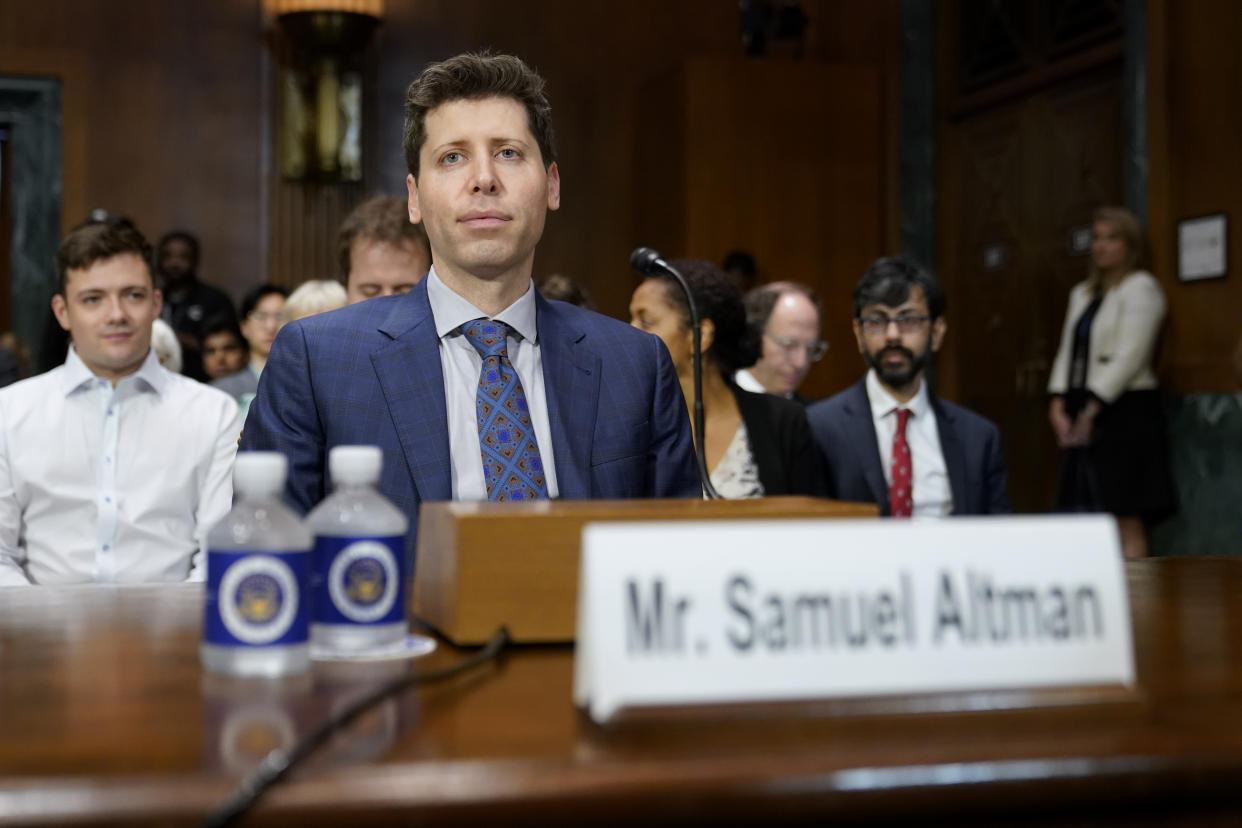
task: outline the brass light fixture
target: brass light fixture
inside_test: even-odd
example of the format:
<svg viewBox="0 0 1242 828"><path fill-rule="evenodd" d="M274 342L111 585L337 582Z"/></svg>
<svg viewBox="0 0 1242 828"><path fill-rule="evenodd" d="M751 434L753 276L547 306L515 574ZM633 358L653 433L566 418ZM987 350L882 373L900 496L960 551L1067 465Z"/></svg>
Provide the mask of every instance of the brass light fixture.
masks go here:
<svg viewBox="0 0 1242 828"><path fill-rule="evenodd" d="M361 65L362 51L383 15L383 0L269 0L266 7L274 14L290 48L281 71L279 96L281 109L280 164L285 178L331 182L356 182L362 179L361 131L363 87Z"/></svg>

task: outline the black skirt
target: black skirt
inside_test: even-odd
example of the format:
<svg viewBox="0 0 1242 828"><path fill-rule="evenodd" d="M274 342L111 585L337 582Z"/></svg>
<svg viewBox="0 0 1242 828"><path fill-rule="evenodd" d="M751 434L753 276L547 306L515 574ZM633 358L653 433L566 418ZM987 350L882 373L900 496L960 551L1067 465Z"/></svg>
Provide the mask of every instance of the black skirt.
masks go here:
<svg viewBox="0 0 1242 828"><path fill-rule="evenodd" d="M1105 512L1120 516L1138 516L1152 522L1168 516L1176 510L1176 494L1170 470L1166 427L1159 392L1155 390L1128 391L1099 412L1094 422L1091 445L1062 451L1057 496L1057 510L1064 512Z"/></svg>

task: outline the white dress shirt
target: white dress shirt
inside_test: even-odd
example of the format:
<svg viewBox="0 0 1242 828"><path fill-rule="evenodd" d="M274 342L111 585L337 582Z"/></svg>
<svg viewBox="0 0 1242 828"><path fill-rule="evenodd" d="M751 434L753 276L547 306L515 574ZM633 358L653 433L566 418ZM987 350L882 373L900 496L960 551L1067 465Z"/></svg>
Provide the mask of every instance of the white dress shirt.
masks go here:
<svg viewBox="0 0 1242 828"><path fill-rule="evenodd" d="M866 377L866 386L883 470L887 486L892 487L892 444L897 425L896 411L899 407L911 410L911 417L907 423L906 436L911 454L913 517L938 517L950 514L953 506L951 490L938 432L935 412L930 403L925 380L921 379L919 389L913 398L904 404L898 403L879 382L874 370L870 370Z"/></svg>
<svg viewBox="0 0 1242 828"><path fill-rule="evenodd" d="M493 317L489 317L438 279L433 265L426 278L429 301L438 337L445 389L451 460L451 478L453 499L467 501L488 499L482 463L475 404L483 358L460 330L463 324L482 317L504 322L512 329L507 339L507 353L522 385L535 433L549 496L553 499L559 495L546 397L540 345L537 334L536 306L533 282L519 299Z"/></svg>
<svg viewBox="0 0 1242 828"><path fill-rule="evenodd" d="M138 371L116 383L94 376L72 348L63 366L0 390L0 585L133 582L200 580L204 573L202 557L206 533L231 508L233 463L241 428L237 404L228 394L162 368L152 350Z"/></svg>

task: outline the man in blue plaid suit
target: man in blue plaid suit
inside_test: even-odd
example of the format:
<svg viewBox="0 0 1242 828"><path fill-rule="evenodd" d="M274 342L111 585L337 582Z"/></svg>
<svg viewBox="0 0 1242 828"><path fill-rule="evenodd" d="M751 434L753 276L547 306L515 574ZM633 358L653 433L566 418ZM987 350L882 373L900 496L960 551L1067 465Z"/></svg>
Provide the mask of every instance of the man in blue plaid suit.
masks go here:
<svg viewBox="0 0 1242 828"><path fill-rule="evenodd" d="M385 451L380 490L409 516L408 553L413 554L421 501L501 499L526 494L574 499L701 496L686 405L669 354L660 340L618 321L563 303L546 301L534 291L530 273L547 210L559 208L559 172L554 160L550 112L541 79L515 56L463 55L428 67L407 91L404 143L411 222L423 222L432 247L431 273L406 296L381 297L286 325L274 343L244 429L241 450L277 450L290 459L286 501L304 514L327 494L326 456L335 444L377 444ZM487 357L475 336L481 325L507 347L502 366L515 381L517 398L503 397L503 404L527 424L529 455L514 456L515 468L502 468L486 452L496 441L495 433L483 437ZM505 488L520 477L531 485Z"/></svg>

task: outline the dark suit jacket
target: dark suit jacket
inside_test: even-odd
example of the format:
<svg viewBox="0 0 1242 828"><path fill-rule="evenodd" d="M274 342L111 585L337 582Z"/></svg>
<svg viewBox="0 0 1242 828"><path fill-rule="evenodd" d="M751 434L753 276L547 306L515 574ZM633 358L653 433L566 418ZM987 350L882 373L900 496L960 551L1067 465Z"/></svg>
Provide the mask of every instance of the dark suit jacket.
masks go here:
<svg viewBox="0 0 1242 828"><path fill-rule="evenodd" d="M742 418L745 424L752 454L766 495L800 495L825 496L827 491L822 469L807 422L805 409L795 401L773 395L749 392L731 385Z"/></svg>
<svg viewBox="0 0 1242 828"><path fill-rule="evenodd" d="M326 496L326 452L338 444L374 444L385 454L379 489L409 517L408 555L415 549L420 503L452 499L450 446L439 345L424 279L406 296L378 298L285 325L274 343L245 425L240 450L276 450L289 457L286 502L304 514ZM559 494L564 499L701 496L687 411L670 357L661 340L618 321L560 302L550 302L536 295L537 323Z"/></svg>
<svg viewBox="0 0 1242 828"><path fill-rule="evenodd" d="M830 398L811 405L807 412L809 424L825 466L830 497L849 501L878 503L884 515L890 514L889 494L881 462L865 380ZM955 515L975 515L1008 513L1007 478L998 430L990 421L964 408L930 395L949 480Z"/></svg>

